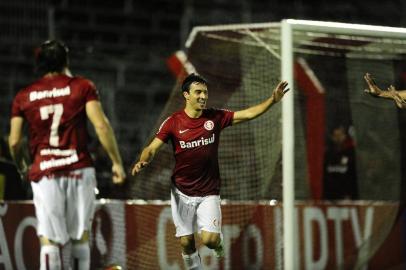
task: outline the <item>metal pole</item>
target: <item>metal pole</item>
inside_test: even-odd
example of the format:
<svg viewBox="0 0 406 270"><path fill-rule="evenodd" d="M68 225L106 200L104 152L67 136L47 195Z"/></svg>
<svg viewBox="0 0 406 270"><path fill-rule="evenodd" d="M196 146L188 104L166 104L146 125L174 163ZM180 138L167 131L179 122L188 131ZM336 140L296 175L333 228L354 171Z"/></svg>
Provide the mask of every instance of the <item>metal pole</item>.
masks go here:
<svg viewBox="0 0 406 270"><path fill-rule="evenodd" d="M294 227L294 200L295 196L294 181L294 111L293 66L293 50L292 25L287 20L283 20L281 26L281 46L282 56L281 69L282 79L287 81L289 84L290 92L286 95L282 101L282 129L283 143L282 147L283 163L283 240L284 252L283 256L284 260L284 269L289 270L295 269Z"/></svg>

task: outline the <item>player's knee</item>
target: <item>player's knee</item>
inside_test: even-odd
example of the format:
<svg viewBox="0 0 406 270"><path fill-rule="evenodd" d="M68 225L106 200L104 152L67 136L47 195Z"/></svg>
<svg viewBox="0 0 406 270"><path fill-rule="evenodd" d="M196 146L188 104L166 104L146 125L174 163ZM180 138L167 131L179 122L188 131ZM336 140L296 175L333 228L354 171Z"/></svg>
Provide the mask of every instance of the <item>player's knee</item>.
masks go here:
<svg viewBox="0 0 406 270"><path fill-rule="evenodd" d="M205 235L202 237L202 243L206 246L211 249L213 249L217 247L220 241L220 234L214 233L210 233Z"/></svg>
<svg viewBox="0 0 406 270"><path fill-rule="evenodd" d="M192 235L190 236L184 236L180 237L180 244L185 254L190 254L194 252L195 250L195 243L194 236Z"/></svg>

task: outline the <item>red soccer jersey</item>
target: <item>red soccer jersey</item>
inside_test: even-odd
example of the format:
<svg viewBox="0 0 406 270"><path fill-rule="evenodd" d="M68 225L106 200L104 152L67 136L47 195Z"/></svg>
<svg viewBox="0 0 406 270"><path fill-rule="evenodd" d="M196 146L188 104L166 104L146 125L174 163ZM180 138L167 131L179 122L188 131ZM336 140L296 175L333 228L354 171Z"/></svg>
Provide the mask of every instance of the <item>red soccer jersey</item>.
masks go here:
<svg viewBox="0 0 406 270"><path fill-rule="evenodd" d="M60 75L51 77L44 77L18 92L13 102L11 117L21 116L28 122L30 151L33 162L30 169L28 177L33 181L38 181L43 176L58 171L72 170L85 167L92 166L93 163L87 148L88 136L86 124L87 124L87 118L85 108L87 102L93 100L98 100L98 95L94 85L91 81L80 77L69 77L65 75Z"/></svg>
<svg viewBox="0 0 406 270"><path fill-rule="evenodd" d="M163 122L163 123L155 136L166 143L169 139L172 143L176 163L173 171L172 180L175 186L183 193L189 196L197 196L218 195L220 192L220 177L218 159L218 147L221 130L226 127L232 124L234 113L226 110L210 109L205 109L199 118L191 118L182 110L173 114Z"/></svg>

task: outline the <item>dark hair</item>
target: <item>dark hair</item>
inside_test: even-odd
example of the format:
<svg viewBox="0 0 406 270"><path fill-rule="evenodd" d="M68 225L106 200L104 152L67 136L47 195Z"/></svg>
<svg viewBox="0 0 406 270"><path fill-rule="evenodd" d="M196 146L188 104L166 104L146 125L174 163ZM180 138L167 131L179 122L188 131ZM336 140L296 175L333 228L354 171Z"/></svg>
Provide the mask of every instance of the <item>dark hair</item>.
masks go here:
<svg viewBox="0 0 406 270"><path fill-rule="evenodd" d="M190 88L190 85L193 83L199 83L203 84L207 86L207 80L201 76L197 74L193 73L189 75L184 79L184 80L181 87L182 93L185 92L189 92Z"/></svg>
<svg viewBox="0 0 406 270"><path fill-rule="evenodd" d="M68 54L69 50L61 41L53 40L48 40L43 43L38 49L36 53L36 65L37 71L43 74L50 72L61 72L64 68L68 66Z"/></svg>

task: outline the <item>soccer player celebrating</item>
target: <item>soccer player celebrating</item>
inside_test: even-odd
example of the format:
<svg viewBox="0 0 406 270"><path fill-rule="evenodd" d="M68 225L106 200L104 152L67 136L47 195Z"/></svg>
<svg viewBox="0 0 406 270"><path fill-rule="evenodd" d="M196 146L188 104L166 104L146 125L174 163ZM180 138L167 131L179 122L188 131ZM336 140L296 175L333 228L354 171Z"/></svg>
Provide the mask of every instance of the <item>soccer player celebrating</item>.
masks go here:
<svg viewBox="0 0 406 270"><path fill-rule="evenodd" d="M60 41L50 40L41 45L36 55L36 66L42 77L38 80L17 93L12 105L10 134L9 143L11 153L21 171L25 166L21 156L21 143L23 124L27 121L29 129L29 142L32 161L28 174L28 178L31 182L34 202L38 224L37 231L41 243L40 260L40 269L62 269L61 257L59 247L72 240L72 269L90 269L89 231L95 208L95 198L94 189L96 185L95 173L90 155L87 148L88 136L86 126L88 118L96 130L98 138L110 157L112 163L113 183L120 183L124 182L125 174L114 134L111 126L102 109L94 83L82 77L72 77L68 69L68 48Z"/></svg>
<svg viewBox="0 0 406 270"><path fill-rule="evenodd" d="M218 158L218 148L220 132L224 128L256 118L265 112L274 104L280 101L287 91L287 82L280 82L276 87L271 96L262 103L244 110L234 112L226 110L212 109L205 109L208 98L208 92L207 81L199 75L191 74L184 79L181 90L185 100L185 109L174 113L163 122L152 142L143 150L138 162L134 166L132 170L133 176L150 163L161 146L170 140L172 143L176 162L172 177L171 202L172 214L176 229L176 237L179 237L182 250L182 255L187 269L201 269L200 257L195 247L194 233L197 226L203 244L214 250L216 257L222 257L224 253L221 232L220 181Z"/></svg>
<svg viewBox="0 0 406 270"><path fill-rule="evenodd" d="M384 91L379 88L376 84L372 77L369 73L366 73L364 77L365 80L369 88L364 91L372 96L389 99L393 99L393 100L398 108L402 109L406 109L406 90L396 90L394 86L392 85L391 84L387 90L388 91Z"/></svg>

